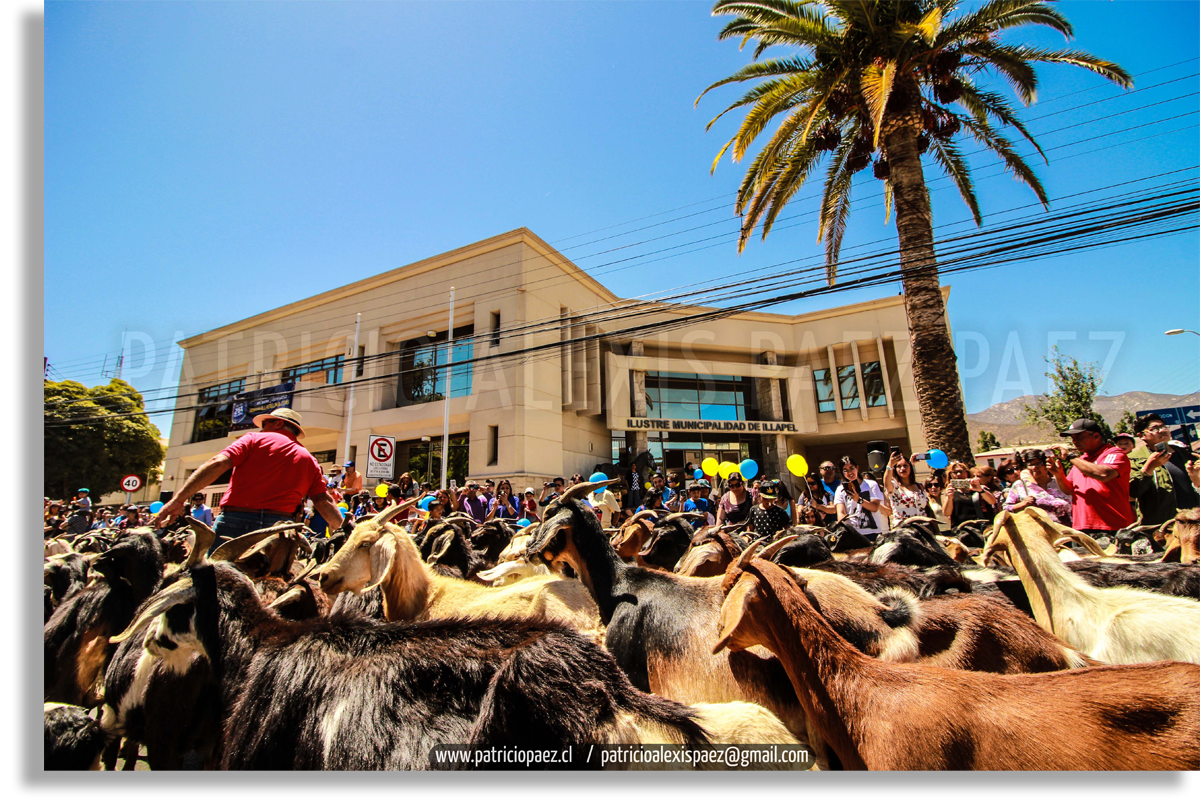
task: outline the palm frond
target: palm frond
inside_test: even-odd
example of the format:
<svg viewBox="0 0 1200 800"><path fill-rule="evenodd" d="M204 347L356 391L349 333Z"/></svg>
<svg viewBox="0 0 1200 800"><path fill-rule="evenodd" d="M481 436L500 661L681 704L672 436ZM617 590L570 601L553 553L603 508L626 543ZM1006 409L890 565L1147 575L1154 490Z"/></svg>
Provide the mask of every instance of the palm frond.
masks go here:
<svg viewBox="0 0 1200 800"><path fill-rule="evenodd" d="M729 84L774 77L788 77L801 78L812 81L815 65L805 59L795 58L785 58L751 63L729 76L710 85L697 98L694 105L697 105L706 94L716 88ZM729 106L725 112L745 103Z"/></svg>
<svg viewBox="0 0 1200 800"><path fill-rule="evenodd" d="M977 225L982 225L982 217L968 167L962 154L953 141L942 142L930 136L930 149L934 158L954 181L964 201L971 211Z"/></svg>
<svg viewBox="0 0 1200 800"><path fill-rule="evenodd" d="M836 150L828 168L820 216L818 242L825 241L826 247L826 263L827 279L831 287L835 283L840 249L850 209L850 191L853 174L845 166L858 133L856 124L852 135L846 135Z"/></svg>
<svg viewBox="0 0 1200 800"><path fill-rule="evenodd" d="M1013 126L1035 148L1042 157L1044 162L1049 162L1041 147L1002 96L992 92L979 91L970 81L963 80L963 92L957 102L976 118L986 122L989 116L1006 125Z"/></svg>
<svg viewBox="0 0 1200 800"><path fill-rule="evenodd" d="M1117 64L1100 58L1081 50L1049 50L1021 45L1002 45L1002 49L1012 54L1013 58L1018 58L1026 62L1051 63L1061 63L1081 67L1100 75L1127 89L1133 87L1133 78L1129 73Z"/></svg>
<svg viewBox="0 0 1200 800"><path fill-rule="evenodd" d="M940 30L943 17L943 12L940 6L935 5L925 13L920 21L914 24L906 24L899 26L898 31L903 38L912 38L918 36L927 44L932 45Z"/></svg>
<svg viewBox="0 0 1200 800"><path fill-rule="evenodd" d="M772 120L783 113L790 112L788 120L803 107L807 114L815 113L814 107L819 106L819 99L797 96L783 80L780 85L761 97L746 114L734 137L735 143L732 156L735 161L740 161L758 136Z"/></svg>
<svg viewBox="0 0 1200 800"><path fill-rule="evenodd" d="M872 64L864 69L860 77L860 86L864 99L867 103L874 131L874 148L878 148L884 112L893 87L897 65L895 61L887 61L882 69Z"/></svg>
<svg viewBox="0 0 1200 800"><path fill-rule="evenodd" d="M943 28L933 43L934 47L941 48L973 38L977 38L1010 28L1029 24L1044 25L1061 33L1068 39L1073 36L1073 29L1068 20L1054 8L1038 0L993 0L973 12L960 17Z"/></svg>
<svg viewBox="0 0 1200 800"><path fill-rule="evenodd" d="M993 129L989 124L968 116L959 116L961 123L972 133L976 140L1001 157L1007 168L1020 180L1031 188L1045 208L1049 207L1048 197L1038 178L1015 150L1011 142Z"/></svg>
<svg viewBox="0 0 1200 800"><path fill-rule="evenodd" d="M894 189L890 177L884 180L884 192L885 214L885 227L890 220L890 216L894 202Z"/></svg>
<svg viewBox="0 0 1200 800"><path fill-rule="evenodd" d="M811 141L805 140L796 142L796 148L784 162L784 168L774 182L770 207L767 213L762 220L762 238L765 240L779 214L787 205L804 185L809 175L818 162L819 153L815 150Z"/></svg>
<svg viewBox="0 0 1200 800"><path fill-rule="evenodd" d="M960 49L963 55L977 57L979 66L989 67L995 70L1008 80L1023 103L1027 106L1035 102L1038 82L1036 73L1026 59L1014 51L1012 47L984 40L966 44Z"/></svg>

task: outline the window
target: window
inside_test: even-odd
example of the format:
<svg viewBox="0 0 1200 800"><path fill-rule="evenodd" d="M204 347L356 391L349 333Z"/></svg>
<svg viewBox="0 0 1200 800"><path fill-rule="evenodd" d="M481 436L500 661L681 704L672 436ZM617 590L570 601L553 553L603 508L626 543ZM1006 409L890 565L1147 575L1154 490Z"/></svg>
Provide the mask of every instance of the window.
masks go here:
<svg viewBox="0 0 1200 800"><path fill-rule="evenodd" d="M351 445L349 449L348 458L347 460L350 461L357 462L357 445Z"/></svg>
<svg viewBox="0 0 1200 800"><path fill-rule="evenodd" d="M281 379L284 383L297 381L303 376L310 376L306 380L326 383L330 385L342 383L344 356L338 355L332 357L310 362L283 370Z"/></svg>
<svg viewBox="0 0 1200 800"><path fill-rule="evenodd" d="M445 332L440 332L432 340L427 337L406 341L402 347L400 385L400 395L403 404L417 404L441 400L445 398L446 387L447 339ZM455 340L453 346L453 364L450 368L450 398L462 397L471 395L473 365L468 363L473 357L473 326L466 326L455 330Z"/></svg>
<svg viewBox="0 0 1200 800"><path fill-rule="evenodd" d="M331 464L335 462L336 458L336 450L325 450L321 451L312 451L311 454L319 464Z"/></svg>
<svg viewBox="0 0 1200 800"><path fill-rule="evenodd" d="M497 349L500 345L500 338L501 316L500 310L491 312L492 333L491 346Z"/></svg>
<svg viewBox="0 0 1200 800"><path fill-rule="evenodd" d="M717 375L712 376L678 373L646 372L647 417L658 419L694 419L720 421L746 420L752 383L750 378Z"/></svg>
<svg viewBox="0 0 1200 800"><path fill-rule="evenodd" d="M232 421L232 401L235 395L243 391L245 387L245 379L238 379L199 390L197 401L198 408L193 429L192 442L200 442L224 437L228 434Z"/></svg>
<svg viewBox="0 0 1200 800"><path fill-rule="evenodd" d="M859 399L855 368L852 364L838 369L839 388L842 400L842 406L843 410L859 409Z"/></svg>
<svg viewBox="0 0 1200 800"><path fill-rule="evenodd" d="M408 451L407 471L418 485L424 482L432 483L436 487L440 485L442 440L440 435L431 441L412 440L397 443L398 452ZM455 479L461 488L467 479L469 466L469 433L450 434L449 441L449 459L446 479Z"/></svg>
<svg viewBox="0 0 1200 800"><path fill-rule="evenodd" d="M499 426L489 426L488 463L489 466L498 465Z"/></svg>
<svg viewBox="0 0 1200 800"><path fill-rule="evenodd" d="M830 369L815 369L813 373L818 403L818 412L832 412L836 410L835 405L832 382L830 378Z"/></svg>
<svg viewBox="0 0 1200 800"><path fill-rule="evenodd" d="M360 345L357 349L357 355L355 371L355 377L361 377L364 375L365 355L366 345Z"/></svg>
<svg viewBox="0 0 1200 800"><path fill-rule="evenodd" d="M886 395L880 361L862 363L864 389L866 393L868 407L882 407L887 405Z"/></svg>

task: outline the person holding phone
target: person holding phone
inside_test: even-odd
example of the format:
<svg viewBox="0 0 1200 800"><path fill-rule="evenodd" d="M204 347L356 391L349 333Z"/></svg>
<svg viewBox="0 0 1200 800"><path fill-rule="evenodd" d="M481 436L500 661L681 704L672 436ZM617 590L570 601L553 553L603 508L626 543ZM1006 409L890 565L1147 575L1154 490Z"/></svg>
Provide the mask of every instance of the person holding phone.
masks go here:
<svg viewBox="0 0 1200 800"><path fill-rule="evenodd" d="M1004 510L1014 513L1031 506L1036 506L1046 511L1057 521L1065 525L1071 525L1071 503L1069 498L1060 490L1052 479L1047 456L1042 450L1028 449L1020 452L1015 467L1028 474L1029 479L1021 478L1016 480L1008 490L1003 503Z"/></svg>
<svg viewBox="0 0 1200 800"><path fill-rule="evenodd" d="M497 519L508 519L515 520L520 516L517 507L518 503L514 501L512 494L511 483L505 478L498 483L495 496L489 503L486 520Z"/></svg>
<svg viewBox="0 0 1200 800"><path fill-rule="evenodd" d="M962 462L954 462L949 466L950 480L943 494L943 511L955 529L963 522L980 519L991 520L1000 504L995 494L989 487L984 485L985 474L981 467L969 468Z"/></svg>
<svg viewBox="0 0 1200 800"><path fill-rule="evenodd" d="M1177 510L1173 479L1168 465L1172 454L1168 443L1171 439L1170 430L1158 414L1148 414L1134 421L1134 433L1141 441L1128 455L1131 468L1130 497L1136 501L1141 525L1158 525L1174 517Z"/></svg>
<svg viewBox="0 0 1200 800"><path fill-rule="evenodd" d="M837 510L837 520L844 520L867 538L873 540L879 534L889 530L889 517L892 511L879 484L873 481L860 478L858 463L850 456L842 456L842 480L834 496L834 504Z"/></svg>

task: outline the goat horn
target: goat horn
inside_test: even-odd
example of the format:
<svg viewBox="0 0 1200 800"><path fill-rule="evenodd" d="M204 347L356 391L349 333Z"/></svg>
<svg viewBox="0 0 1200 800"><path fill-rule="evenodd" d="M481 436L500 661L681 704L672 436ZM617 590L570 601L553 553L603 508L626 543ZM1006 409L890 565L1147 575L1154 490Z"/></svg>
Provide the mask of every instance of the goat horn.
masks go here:
<svg viewBox="0 0 1200 800"><path fill-rule="evenodd" d="M297 585L311 574L319 565L316 559L312 559L301 573L301 574L292 579L286 586L290 587Z"/></svg>
<svg viewBox="0 0 1200 800"><path fill-rule="evenodd" d="M371 521L381 525L389 521L402 511L412 507L418 503L420 498L413 498L398 505L389 507L373 517Z"/></svg>
<svg viewBox="0 0 1200 800"><path fill-rule="evenodd" d="M272 609L277 609L290 604L300 598L306 590L306 586L298 585L292 585L283 593L270 603L268 607Z"/></svg>
<svg viewBox="0 0 1200 800"><path fill-rule="evenodd" d="M195 532L195 540L187 558L179 569L185 570L206 562L207 552L212 546L216 539L216 535L212 528L193 517L188 517L186 524Z"/></svg>
<svg viewBox="0 0 1200 800"><path fill-rule="evenodd" d="M677 512L668 515L659 520L658 524L661 525L676 519L698 519L704 517L705 514L698 512Z"/></svg>
<svg viewBox="0 0 1200 800"><path fill-rule="evenodd" d="M754 556L760 546L760 542L755 541L748 546L739 557L737 563L737 569L742 570L749 566L751 560Z"/></svg>
<svg viewBox="0 0 1200 800"><path fill-rule="evenodd" d="M770 545L763 551L759 557L768 560L773 559L773 556L781 550L783 546L797 539L799 535L788 535L778 540Z"/></svg>
<svg viewBox="0 0 1200 800"><path fill-rule="evenodd" d="M638 512L625 523L622 528L627 527L633 524L649 518L657 518L656 513L652 510L645 510Z"/></svg>
<svg viewBox="0 0 1200 800"><path fill-rule="evenodd" d="M570 499L584 497L598 488L610 486L620 482L622 478L615 478L604 481L594 482L583 482L574 485L568 488L556 499L560 502Z"/></svg>
<svg viewBox="0 0 1200 800"><path fill-rule="evenodd" d="M137 619L119 634L109 639L110 643L120 643L138 634L158 616L174 606L182 604L194 599L196 594L190 576L185 576L166 590L160 593L150 600Z"/></svg>
<svg viewBox="0 0 1200 800"><path fill-rule="evenodd" d="M302 527L304 523L289 523L275 527L270 527L251 532L224 543L211 554L211 561L223 561L234 562L254 546L260 542L286 531Z"/></svg>

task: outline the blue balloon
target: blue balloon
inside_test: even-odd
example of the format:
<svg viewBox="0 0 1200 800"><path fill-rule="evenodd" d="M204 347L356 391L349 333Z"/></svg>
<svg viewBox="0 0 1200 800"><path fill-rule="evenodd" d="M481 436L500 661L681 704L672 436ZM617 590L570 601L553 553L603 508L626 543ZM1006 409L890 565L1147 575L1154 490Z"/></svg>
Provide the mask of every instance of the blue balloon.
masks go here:
<svg viewBox="0 0 1200 800"><path fill-rule="evenodd" d="M607 481L609 477L602 472L594 472L588 479L588 483L594 483ZM598 496L602 494L607 487L599 487L594 490L594 494Z"/></svg>
<svg viewBox="0 0 1200 800"><path fill-rule="evenodd" d="M943 469L947 467L950 462L946 453L939 449L933 449L928 452L928 463L932 469Z"/></svg>
<svg viewBox="0 0 1200 800"><path fill-rule="evenodd" d="M695 480L700 480L704 478L704 473L702 469L698 468L694 470L693 476Z"/></svg>
<svg viewBox="0 0 1200 800"><path fill-rule="evenodd" d="M751 459L744 459L739 465L738 471L745 480L751 480L758 474L759 468L755 461Z"/></svg>
<svg viewBox="0 0 1200 800"><path fill-rule="evenodd" d="M525 518L521 518L523 519L518 520L517 525L519 528L523 528L528 527L531 523L530 519Z"/></svg>
<svg viewBox="0 0 1200 800"><path fill-rule="evenodd" d="M160 501L156 501L150 504L149 509L151 513L156 514L163 508L164 504Z"/></svg>
<svg viewBox="0 0 1200 800"><path fill-rule="evenodd" d="M428 511L431 504L435 498L432 496L426 496L419 501L417 505L423 511Z"/></svg>

